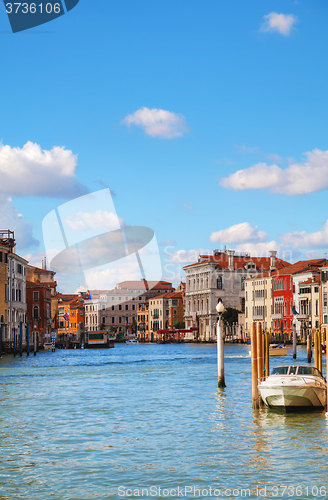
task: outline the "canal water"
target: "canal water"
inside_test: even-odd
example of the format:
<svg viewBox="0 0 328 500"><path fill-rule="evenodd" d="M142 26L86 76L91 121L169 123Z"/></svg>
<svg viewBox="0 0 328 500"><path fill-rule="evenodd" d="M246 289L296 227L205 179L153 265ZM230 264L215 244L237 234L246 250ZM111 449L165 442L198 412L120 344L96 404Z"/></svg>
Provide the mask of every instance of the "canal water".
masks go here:
<svg viewBox="0 0 328 500"><path fill-rule="evenodd" d="M249 346L225 345L226 389L220 393L217 389L216 345L130 345L116 344L113 350L58 350L54 353L41 351L35 358L3 356L0 362L0 399L1 409L0 432L0 499L81 500L148 497L155 498L174 498L178 496L188 498L328 498L328 421L324 412L308 414L278 414L267 410L253 411L251 403L251 388ZM271 367L292 362L292 356L271 359ZM306 350L299 347L297 364L306 364Z"/></svg>

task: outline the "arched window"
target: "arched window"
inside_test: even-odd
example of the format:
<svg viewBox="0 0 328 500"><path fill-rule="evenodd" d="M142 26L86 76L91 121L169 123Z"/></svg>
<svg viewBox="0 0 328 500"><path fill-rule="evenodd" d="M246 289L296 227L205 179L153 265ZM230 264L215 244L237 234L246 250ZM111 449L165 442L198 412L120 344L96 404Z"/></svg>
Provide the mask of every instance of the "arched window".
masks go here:
<svg viewBox="0 0 328 500"><path fill-rule="evenodd" d="M39 319L39 308L38 306L34 306L33 309L33 319L35 320Z"/></svg>

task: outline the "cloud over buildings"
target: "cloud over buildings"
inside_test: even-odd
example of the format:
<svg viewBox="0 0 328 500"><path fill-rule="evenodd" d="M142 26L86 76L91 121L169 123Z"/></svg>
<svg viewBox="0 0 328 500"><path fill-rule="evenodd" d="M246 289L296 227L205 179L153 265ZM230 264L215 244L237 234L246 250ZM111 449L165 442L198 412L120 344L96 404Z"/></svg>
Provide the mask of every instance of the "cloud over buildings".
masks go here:
<svg viewBox="0 0 328 500"><path fill-rule="evenodd" d="M223 229L212 233L210 237L210 241L214 242L218 242L224 244L233 244L245 242L259 242L267 240L267 233L263 231L258 230L258 227L251 224L247 222L242 223L236 224L226 229Z"/></svg>
<svg viewBox="0 0 328 500"><path fill-rule="evenodd" d="M269 165L265 163L259 163L247 168L238 171L221 180L220 185L227 189L239 190L254 189L269 189L274 193L280 193L288 195L300 195L324 190L328 188L328 151L323 151L315 149L310 152L304 153L305 159L303 162L294 162L284 169L275 164Z"/></svg>

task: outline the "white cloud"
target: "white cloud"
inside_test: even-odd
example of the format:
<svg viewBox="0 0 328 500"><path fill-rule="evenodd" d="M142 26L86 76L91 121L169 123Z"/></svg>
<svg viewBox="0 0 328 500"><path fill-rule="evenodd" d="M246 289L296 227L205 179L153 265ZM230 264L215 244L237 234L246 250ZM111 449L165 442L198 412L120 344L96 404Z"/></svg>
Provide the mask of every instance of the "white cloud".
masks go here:
<svg viewBox="0 0 328 500"><path fill-rule="evenodd" d="M188 132L189 128L186 123L184 116L161 109L151 109L144 107L131 114L126 116L123 120L123 123L128 126L133 124L143 129L147 135L154 137L158 137L167 139L171 139L179 137Z"/></svg>
<svg viewBox="0 0 328 500"><path fill-rule="evenodd" d="M15 233L15 238L18 249L21 248L27 248L36 246L40 243L33 237L33 229L32 224L25 220L22 214L20 214L11 202L11 198L0 197L0 210L1 216L0 221L1 229L9 229Z"/></svg>
<svg viewBox="0 0 328 500"><path fill-rule="evenodd" d="M311 233L304 232L306 231L285 233L280 236L280 240L285 244L289 244L299 248L318 248L327 247L328 243L328 219L322 229L318 231Z"/></svg>
<svg viewBox="0 0 328 500"><path fill-rule="evenodd" d="M247 222L243 222L245 223L236 224L226 229L220 230L211 234L210 239L213 242L217 242L225 244L232 244L246 242L259 242L267 240L267 233L263 231L259 231L257 226L252 225Z"/></svg>
<svg viewBox="0 0 328 500"><path fill-rule="evenodd" d="M281 259L289 262L293 262L300 258L301 255L299 251L291 246L282 244L273 240L269 242L249 243L244 243L239 245L235 247L236 252L245 252L249 253L253 257L269 257L269 251L273 250L277 250L277 257Z"/></svg>
<svg viewBox="0 0 328 500"><path fill-rule="evenodd" d="M0 144L0 194L12 196L39 196L62 197L71 197L80 195L87 191L76 179L77 156L63 147L55 146L50 150L42 150L39 145L29 141L21 148Z"/></svg>
<svg viewBox="0 0 328 500"><path fill-rule="evenodd" d="M270 188L273 193L280 193L290 195L297 195L320 191L328 188L328 151L323 151L315 149L310 152L304 153L306 160L302 162L291 163L288 168L283 169L274 164L269 166L265 163L259 163L248 168L236 172L225 178L221 179L220 183L224 188L237 190Z"/></svg>
<svg viewBox="0 0 328 500"><path fill-rule="evenodd" d="M260 31L267 32L277 32L284 36L288 36L291 32L292 28L293 28L297 21L297 17L291 14L289 15L283 14L279 14L275 12L272 12L262 18L266 21L261 25Z"/></svg>
<svg viewBox="0 0 328 500"><path fill-rule="evenodd" d="M109 230L114 229L123 224L123 220L118 218L116 213L100 210L91 213L79 211L74 217L68 216L64 219L63 223L67 224L71 230L76 231L83 231L87 230L91 228L101 228Z"/></svg>

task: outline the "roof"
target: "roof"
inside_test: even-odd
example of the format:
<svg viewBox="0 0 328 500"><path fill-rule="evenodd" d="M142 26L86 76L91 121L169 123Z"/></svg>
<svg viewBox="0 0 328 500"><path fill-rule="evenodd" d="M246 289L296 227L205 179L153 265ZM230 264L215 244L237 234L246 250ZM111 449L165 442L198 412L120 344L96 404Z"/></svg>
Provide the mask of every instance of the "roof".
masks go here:
<svg viewBox="0 0 328 500"><path fill-rule="evenodd" d="M249 263L255 263L257 270L269 270L271 261L270 257L260 257L244 256L234 255L233 260L234 270L245 269L245 266ZM183 267L183 269L187 269L191 267L211 263L216 264L219 269L229 269L229 255L223 252L216 255L199 255L200 261ZM287 262L282 260L283 259L276 258L276 269L280 269L291 265Z"/></svg>
<svg viewBox="0 0 328 500"><path fill-rule="evenodd" d="M147 283L149 289L164 289L173 288L173 287L172 283L164 281L151 281L142 280L138 281L127 281L121 282L116 285L116 289L127 290L143 290L147 289Z"/></svg>
<svg viewBox="0 0 328 500"><path fill-rule="evenodd" d="M156 300L160 298L171 298L182 299L183 297L183 293L181 292L169 292L164 294L163 294L152 297L150 300Z"/></svg>
<svg viewBox="0 0 328 500"><path fill-rule="evenodd" d="M308 284L310 285L316 283L320 283L321 279L320 281L320 275L317 275L312 278L310 278L303 282L299 283L300 285L304 285Z"/></svg>
<svg viewBox="0 0 328 500"><path fill-rule="evenodd" d="M50 292L51 290L50 284L46 283L39 283L30 281L26 281L26 288L31 288L29 289L36 288L44 288L49 289Z"/></svg>
<svg viewBox="0 0 328 500"><path fill-rule="evenodd" d="M37 274L47 274L52 273L53 275L57 273L55 271L39 268L35 266L27 266L32 269L33 269L33 272Z"/></svg>
<svg viewBox="0 0 328 500"><path fill-rule="evenodd" d="M325 258L323 259L316 259L301 261L296 262L288 267L272 273L273 276L290 275L300 274L308 272L312 272L317 271L320 266L321 268L323 264L328 262Z"/></svg>
<svg viewBox="0 0 328 500"><path fill-rule="evenodd" d="M299 274L310 272L316 272L322 266L322 262L327 262L326 259L314 259L310 260L300 261L293 264L289 264L288 266L269 272L258 274L246 279L249 280L258 279L267 277L278 278L284 276ZM317 275L315 278L317 282L320 282L320 275ZM313 283L312 278L310 278L310 282Z"/></svg>

